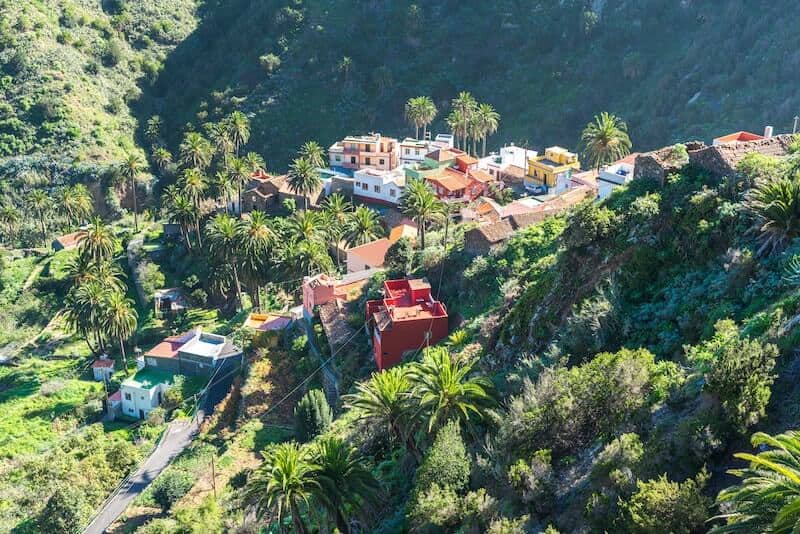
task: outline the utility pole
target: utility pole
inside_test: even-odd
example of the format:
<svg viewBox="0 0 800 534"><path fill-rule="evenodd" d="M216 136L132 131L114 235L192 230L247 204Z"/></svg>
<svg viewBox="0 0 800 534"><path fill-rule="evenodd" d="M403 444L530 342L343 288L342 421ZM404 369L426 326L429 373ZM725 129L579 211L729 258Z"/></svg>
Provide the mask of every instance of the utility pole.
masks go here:
<svg viewBox="0 0 800 534"><path fill-rule="evenodd" d="M796 134L798 129L798 125L800 122L800 116L796 116L794 117L793 128L793 134Z"/></svg>

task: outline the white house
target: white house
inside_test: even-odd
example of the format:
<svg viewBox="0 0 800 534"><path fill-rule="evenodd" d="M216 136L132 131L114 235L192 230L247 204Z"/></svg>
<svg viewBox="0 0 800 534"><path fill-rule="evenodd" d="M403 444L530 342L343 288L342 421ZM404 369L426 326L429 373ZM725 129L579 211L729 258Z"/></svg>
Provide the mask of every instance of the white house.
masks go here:
<svg viewBox="0 0 800 534"><path fill-rule="evenodd" d="M402 195L405 185L405 175L402 168L395 169L390 171L368 168L357 170L354 174L354 195L364 200L383 204L394 205L398 204Z"/></svg>
<svg viewBox="0 0 800 534"><path fill-rule="evenodd" d="M614 189L629 182L633 179L635 167L635 160L639 153L633 153L601 169L598 175L599 197L601 200L609 196Z"/></svg>
<svg viewBox="0 0 800 534"><path fill-rule="evenodd" d="M412 138L406 138L399 143L400 153L400 167L407 167L419 163L423 163L425 156L429 151L429 142L419 140Z"/></svg>
<svg viewBox="0 0 800 534"><path fill-rule="evenodd" d="M527 170L527 163L528 159L534 158L538 155L537 151L528 149L511 144L501 148L499 153L493 153L479 160L478 164L478 168L486 171L495 179L509 181L519 181L525 174Z"/></svg>
<svg viewBox="0 0 800 534"><path fill-rule="evenodd" d="M120 386L121 400L121 412L126 416L134 418L144 419L152 410L160 405L163 399L163 395L173 382L173 374L149 368L145 368L139 371L132 377L124 381Z"/></svg>
<svg viewBox="0 0 800 534"><path fill-rule="evenodd" d="M92 364L92 368L94 380L99 381L108 381L114 372L115 368L114 360L110 358L105 353L101 357L96 359Z"/></svg>

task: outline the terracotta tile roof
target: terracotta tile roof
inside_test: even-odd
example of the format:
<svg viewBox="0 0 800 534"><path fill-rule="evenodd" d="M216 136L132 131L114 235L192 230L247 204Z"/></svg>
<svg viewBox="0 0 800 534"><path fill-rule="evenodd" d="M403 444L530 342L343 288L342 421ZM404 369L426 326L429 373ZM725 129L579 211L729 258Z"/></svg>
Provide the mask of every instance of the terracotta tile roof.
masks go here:
<svg viewBox="0 0 800 534"><path fill-rule="evenodd" d="M109 396L109 401L112 402L121 402L122 398L122 395L121 390L119 390Z"/></svg>
<svg viewBox="0 0 800 534"><path fill-rule="evenodd" d="M114 368L114 360L109 358L104 359L102 358L97 358L92 364L92 369L101 368Z"/></svg>
<svg viewBox="0 0 800 534"><path fill-rule="evenodd" d="M78 245L83 238L87 235L87 232L83 230L80 230L75 232L63 235L55 239L56 242L61 245L62 249L68 249L73 248Z"/></svg>
<svg viewBox="0 0 800 534"><path fill-rule="evenodd" d="M634 152L623 158L617 161L612 164L622 164L635 165L635 163L636 157L640 155L640 153L636 152Z"/></svg>
<svg viewBox="0 0 800 534"><path fill-rule="evenodd" d="M483 170L472 170L469 172L469 176L483 183L489 183L494 181L494 178L487 172Z"/></svg>
<svg viewBox="0 0 800 534"><path fill-rule="evenodd" d="M469 185L469 181L464 174L450 168L445 168L438 174L427 177L428 180L437 184L451 192L459 191L465 189Z"/></svg>
<svg viewBox="0 0 800 534"><path fill-rule="evenodd" d="M715 143L743 142L765 139L765 137L761 135L745 131L739 131L716 138L712 141Z"/></svg>
<svg viewBox="0 0 800 534"><path fill-rule="evenodd" d="M473 165L478 163L478 159L475 158L468 154L463 154L465 155L461 155L457 156L456 160L463 165L468 166Z"/></svg>
<svg viewBox="0 0 800 534"><path fill-rule="evenodd" d="M172 336L168 337L147 352L145 356L159 357L164 358L172 358L176 357L179 349L196 335L193 329L180 335Z"/></svg>
<svg viewBox="0 0 800 534"><path fill-rule="evenodd" d="M384 264L385 256L392 243L389 239L384 238L362 245L347 250L348 256L352 255L357 257L370 267L379 267Z"/></svg>
<svg viewBox="0 0 800 534"><path fill-rule="evenodd" d="M293 322L292 318L282 315L274 313L265 313L261 314L257 313L251 313L248 317L245 323L245 326L260 331L279 331L284 329Z"/></svg>
<svg viewBox="0 0 800 534"><path fill-rule="evenodd" d="M502 242L510 237L514 233L514 229L508 220L502 220L501 221L485 224L473 230L481 234L486 241L491 244Z"/></svg>
<svg viewBox="0 0 800 534"><path fill-rule="evenodd" d="M404 237L412 239L416 238L417 232L417 225L401 224L391 229L389 236L389 241L393 243Z"/></svg>

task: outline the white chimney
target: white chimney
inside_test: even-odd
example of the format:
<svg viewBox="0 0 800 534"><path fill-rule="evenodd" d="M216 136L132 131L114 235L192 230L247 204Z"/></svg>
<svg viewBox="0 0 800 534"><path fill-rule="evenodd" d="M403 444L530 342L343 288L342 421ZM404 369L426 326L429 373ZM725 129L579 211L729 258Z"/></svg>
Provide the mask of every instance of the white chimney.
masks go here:
<svg viewBox="0 0 800 534"><path fill-rule="evenodd" d="M764 137L767 138L771 138L773 135L773 126L766 126L764 130Z"/></svg>

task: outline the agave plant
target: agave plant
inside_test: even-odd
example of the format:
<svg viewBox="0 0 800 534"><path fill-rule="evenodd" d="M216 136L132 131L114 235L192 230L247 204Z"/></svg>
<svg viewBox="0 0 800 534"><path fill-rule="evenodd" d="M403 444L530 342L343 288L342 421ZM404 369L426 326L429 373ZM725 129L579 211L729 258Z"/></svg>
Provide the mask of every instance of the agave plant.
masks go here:
<svg viewBox="0 0 800 534"><path fill-rule="evenodd" d="M800 177L780 177L775 179L762 180L747 194L746 206L756 219L760 234L759 238L762 243L758 251L760 255L774 253L780 251L791 241L800 235Z"/></svg>

